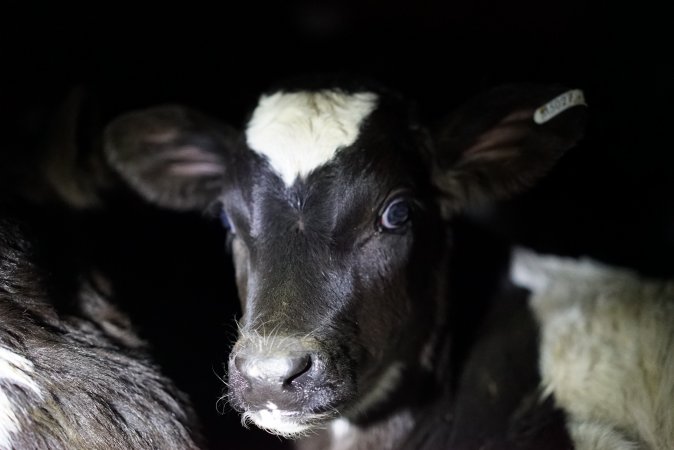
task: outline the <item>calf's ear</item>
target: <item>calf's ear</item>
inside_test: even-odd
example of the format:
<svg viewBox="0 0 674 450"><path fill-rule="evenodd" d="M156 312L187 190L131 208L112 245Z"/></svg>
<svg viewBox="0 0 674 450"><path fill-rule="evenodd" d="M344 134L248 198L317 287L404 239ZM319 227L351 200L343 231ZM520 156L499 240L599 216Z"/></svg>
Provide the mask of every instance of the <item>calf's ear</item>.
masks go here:
<svg viewBox="0 0 674 450"><path fill-rule="evenodd" d="M526 85L509 85L493 89L464 104L445 120L434 135L435 157L433 181L442 194L443 209L446 214L483 200L491 200L509 196L529 186L548 171L563 153L578 142L584 131L587 115L583 91L554 86Z"/></svg>
<svg viewBox="0 0 674 450"><path fill-rule="evenodd" d="M227 161L233 149L237 133L232 129L188 108L168 105L127 113L113 120L106 128L104 134L104 152L109 163L127 183L147 200L160 206L180 210L202 209L208 205L221 193L226 173Z"/></svg>

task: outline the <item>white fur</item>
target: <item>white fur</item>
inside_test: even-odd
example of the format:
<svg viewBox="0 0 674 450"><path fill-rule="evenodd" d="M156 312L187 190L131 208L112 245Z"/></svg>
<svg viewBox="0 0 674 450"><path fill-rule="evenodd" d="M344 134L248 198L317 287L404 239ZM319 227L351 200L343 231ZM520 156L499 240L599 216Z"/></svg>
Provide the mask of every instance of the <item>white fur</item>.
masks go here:
<svg viewBox="0 0 674 450"><path fill-rule="evenodd" d="M339 442L346 438L353 431L354 427L347 419L343 418L338 418L331 423L330 431L331 431L333 440Z"/></svg>
<svg viewBox="0 0 674 450"><path fill-rule="evenodd" d="M354 144L359 134L361 123L375 108L377 101L377 95L367 92L348 94L338 91L322 91L318 92L277 93L261 98L247 126L246 137L249 147L258 153L265 156L274 170L279 174L287 186L291 186L298 177L305 177L312 171L331 160L339 149Z"/></svg>
<svg viewBox="0 0 674 450"><path fill-rule="evenodd" d="M531 306L541 327L541 357L540 364L543 387L546 394L553 394L559 406L566 410L569 418L569 430L578 448L589 450L648 448L653 449L674 449L674 281L647 280L630 271L607 266L585 259L579 260L537 255L520 249L514 256L511 275L514 281L532 291Z"/></svg>
<svg viewBox="0 0 674 450"><path fill-rule="evenodd" d="M575 421L571 420L567 425L571 438L575 445L575 450L639 450L644 447L628 439L618 430L614 429L611 425L595 423L587 421Z"/></svg>
<svg viewBox="0 0 674 450"><path fill-rule="evenodd" d="M244 413L244 421L250 420L258 427L273 434L290 437L300 434L308 428L308 426L297 422L287 413L277 409L271 410L262 410Z"/></svg>
<svg viewBox="0 0 674 450"><path fill-rule="evenodd" d="M30 376L33 371L33 364L25 358L3 347L0 347L0 449L11 449L11 435L18 432L20 428L19 420L16 414L18 413L17 407L13 405L8 395L11 389L15 387L26 389L33 392L38 395L42 395L38 386Z"/></svg>
<svg viewBox="0 0 674 450"><path fill-rule="evenodd" d="M297 420L295 413L290 412L277 409L263 409L263 410L244 412L242 418L242 423L245 425L250 422L254 424L259 428L273 434L288 438L296 438L306 434L307 431L315 427L319 423L324 422L331 414L318 414L303 417L301 422Z"/></svg>

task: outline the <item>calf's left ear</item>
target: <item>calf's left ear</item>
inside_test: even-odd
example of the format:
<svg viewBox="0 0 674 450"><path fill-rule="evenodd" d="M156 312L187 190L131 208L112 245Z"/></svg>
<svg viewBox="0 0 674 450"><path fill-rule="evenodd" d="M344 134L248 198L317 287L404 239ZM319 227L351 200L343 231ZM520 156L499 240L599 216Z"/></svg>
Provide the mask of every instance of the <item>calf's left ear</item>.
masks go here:
<svg viewBox="0 0 674 450"><path fill-rule="evenodd" d="M117 118L107 126L104 135L104 152L109 164L127 183L147 200L160 206L178 210L199 210L207 206L221 193L238 134L233 128L209 118L198 112L181 106L166 105L128 113Z"/></svg>
<svg viewBox="0 0 674 450"><path fill-rule="evenodd" d="M481 95L459 108L443 122L435 134L433 181L442 194L443 208L446 214L481 201L507 197L529 186L548 171L565 151L577 143L582 136L587 118L583 91L552 86L528 85L509 85L493 89Z"/></svg>

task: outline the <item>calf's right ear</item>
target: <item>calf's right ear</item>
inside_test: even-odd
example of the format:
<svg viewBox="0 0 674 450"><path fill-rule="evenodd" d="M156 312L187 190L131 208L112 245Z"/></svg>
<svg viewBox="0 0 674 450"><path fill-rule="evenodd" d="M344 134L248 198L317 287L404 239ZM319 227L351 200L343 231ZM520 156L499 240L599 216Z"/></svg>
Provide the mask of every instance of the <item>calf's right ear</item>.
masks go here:
<svg viewBox="0 0 674 450"><path fill-rule="evenodd" d="M160 206L178 210L193 210L205 208L221 193L227 170L227 160L233 148L237 134L234 130L195 111L179 106L161 106L125 114L112 121L106 128L104 134L104 152L109 163L127 183L147 200Z"/></svg>
<svg viewBox="0 0 674 450"><path fill-rule="evenodd" d="M548 171L565 151L575 145L582 138L587 118L583 91L556 86L534 85L507 85L495 88L473 99L459 108L444 121L435 136L435 153L434 182L442 194L442 205L444 212L448 215L455 211L484 200L492 200L507 197L524 189L531 185Z"/></svg>

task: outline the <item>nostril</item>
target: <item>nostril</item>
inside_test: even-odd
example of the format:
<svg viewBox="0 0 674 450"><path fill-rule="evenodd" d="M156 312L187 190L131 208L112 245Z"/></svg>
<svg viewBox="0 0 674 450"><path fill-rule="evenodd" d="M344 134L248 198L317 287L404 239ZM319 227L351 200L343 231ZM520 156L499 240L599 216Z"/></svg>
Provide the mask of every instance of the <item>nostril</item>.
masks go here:
<svg viewBox="0 0 674 450"><path fill-rule="evenodd" d="M269 384L279 384L284 386L288 386L295 380L310 370L312 363L311 356L308 354L298 356L267 356L237 355L234 359L234 364L236 368L243 376L249 380Z"/></svg>
<svg viewBox="0 0 674 450"><path fill-rule="evenodd" d="M289 372L289 374L283 382L284 385L290 385L292 382L306 373L311 369L312 361L311 357L308 354L301 357L292 358L292 368Z"/></svg>

